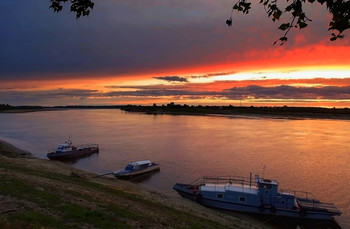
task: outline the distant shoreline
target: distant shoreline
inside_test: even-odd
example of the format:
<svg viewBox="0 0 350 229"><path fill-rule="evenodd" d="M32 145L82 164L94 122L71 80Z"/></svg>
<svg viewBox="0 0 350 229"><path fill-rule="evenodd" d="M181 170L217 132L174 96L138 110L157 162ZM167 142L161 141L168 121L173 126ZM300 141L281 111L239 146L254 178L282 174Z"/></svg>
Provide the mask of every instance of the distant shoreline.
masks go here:
<svg viewBox="0 0 350 229"><path fill-rule="evenodd" d="M156 115L160 114L179 115L212 115L235 116L245 116L281 118L298 119L308 119L312 118L317 119L333 119L350 120L350 109L346 108L329 108L307 107L261 107L221 106L190 106L184 105L184 106L172 104L168 104L167 106L142 106L130 105L122 107L121 110L129 112L137 112Z"/></svg>
<svg viewBox="0 0 350 229"><path fill-rule="evenodd" d="M54 111L72 109L120 109L127 112L135 112L147 114L158 115L166 114L171 115L220 115L227 116L270 117L274 118L303 119L308 119L312 118L317 119L331 119L350 120L350 108L332 108L310 107L289 107L285 106L281 107L256 107L252 106L248 107L236 106L202 106L176 105L173 103L160 106L153 105L153 106L128 105L112 106L58 106L52 107L30 106L9 106L5 107L0 105L0 113L21 113L43 111Z"/></svg>

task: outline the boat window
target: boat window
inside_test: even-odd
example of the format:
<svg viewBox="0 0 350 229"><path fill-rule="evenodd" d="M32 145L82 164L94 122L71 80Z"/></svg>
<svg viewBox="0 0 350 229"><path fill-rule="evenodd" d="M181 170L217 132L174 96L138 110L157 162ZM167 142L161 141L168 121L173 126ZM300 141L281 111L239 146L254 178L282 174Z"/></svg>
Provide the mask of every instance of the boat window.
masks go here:
<svg viewBox="0 0 350 229"><path fill-rule="evenodd" d="M244 197L240 196L239 199L240 202L246 202L246 197Z"/></svg>
<svg viewBox="0 0 350 229"><path fill-rule="evenodd" d="M223 194L222 193L218 193L217 195L217 199L218 198L222 199L223 198Z"/></svg>
<svg viewBox="0 0 350 229"><path fill-rule="evenodd" d="M140 169L144 169L149 167L149 165L147 164L142 164L141 166L140 164Z"/></svg>
<svg viewBox="0 0 350 229"><path fill-rule="evenodd" d="M260 184L261 189L262 188L271 189L272 186L269 184Z"/></svg>
<svg viewBox="0 0 350 229"><path fill-rule="evenodd" d="M125 168L125 170L133 170L133 165L132 164L128 164Z"/></svg>

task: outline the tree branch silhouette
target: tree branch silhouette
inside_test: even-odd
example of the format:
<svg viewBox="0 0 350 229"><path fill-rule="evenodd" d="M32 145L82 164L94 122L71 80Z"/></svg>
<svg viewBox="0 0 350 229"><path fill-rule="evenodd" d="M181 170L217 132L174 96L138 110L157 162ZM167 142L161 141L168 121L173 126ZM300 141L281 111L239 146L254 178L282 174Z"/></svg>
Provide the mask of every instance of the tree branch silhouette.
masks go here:
<svg viewBox="0 0 350 229"><path fill-rule="evenodd" d="M278 5L278 0L260 0L259 4L263 5L268 17L272 19L272 21L279 21L282 15L286 14L290 14L291 18L290 22L281 24L278 29L285 31L284 35L274 42L275 45L279 41L281 46L288 40L287 36L289 32L292 28L302 29L308 26L308 22L313 21L307 17L302 7L307 3L313 4L315 0L285 0L288 4L283 11ZM343 32L350 28L350 0L317 0L319 4L323 5L325 4L329 13L331 14L332 18L329 24L328 30L332 32L330 38L331 42L344 37ZM230 18L226 22L227 26L232 26L232 16L233 10L240 12L247 15L251 6L251 2L248 0L238 0L233 6Z"/></svg>
<svg viewBox="0 0 350 229"><path fill-rule="evenodd" d="M77 19L81 17L82 16L88 16L93 8L94 7L94 3L90 0L50 0L51 3L50 8L52 8L54 12L60 12L63 8L63 4L66 4L64 3L69 2L71 6L70 9L70 11L76 13L76 17Z"/></svg>
<svg viewBox="0 0 350 229"><path fill-rule="evenodd" d="M345 36L342 33L350 28L350 0L276 0L260 0L259 3L263 5L268 17L272 19L273 22L279 21L282 15L287 14L291 14L291 21L282 24L277 28L285 32L284 35L274 42L275 45L279 41L281 46L288 40L287 36L292 28L302 29L308 26L308 22L313 21L307 17L302 7L307 3L316 4L315 2L326 6L328 11L331 15L331 21L330 19L328 30L332 32L329 40L334 41ZM65 3L70 3L70 11L75 13L77 18L89 15L94 6L94 2L91 0L50 0L51 3L50 8L52 8L54 12L59 12L62 10ZM251 4L250 0L239 0L233 5L230 18L225 21L228 26L232 26L232 16L234 10L248 15L251 8ZM286 1L287 5L283 11L278 5L278 1Z"/></svg>

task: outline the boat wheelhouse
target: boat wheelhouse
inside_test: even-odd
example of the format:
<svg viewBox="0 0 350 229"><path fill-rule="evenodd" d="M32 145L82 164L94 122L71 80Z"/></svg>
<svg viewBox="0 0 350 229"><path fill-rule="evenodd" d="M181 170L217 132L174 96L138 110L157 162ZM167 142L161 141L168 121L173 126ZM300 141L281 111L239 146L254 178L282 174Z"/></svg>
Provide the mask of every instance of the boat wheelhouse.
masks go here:
<svg viewBox="0 0 350 229"><path fill-rule="evenodd" d="M130 178L139 175L155 171L160 170L160 165L149 160L143 160L141 161L131 162L127 164L127 165L124 169L114 172L113 173L114 176L118 178Z"/></svg>
<svg viewBox="0 0 350 229"><path fill-rule="evenodd" d="M252 213L304 218L317 219L332 219L333 216L341 215L341 211L333 204L319 201L312 193L301 191L287 191L278 189L279 183L275 180L264 179L256 175L253 180L251 174L249 178L239 177L204 177L190 184L176 183L173 188L183 197L193 200L205 206L228 210Z"/></svg>

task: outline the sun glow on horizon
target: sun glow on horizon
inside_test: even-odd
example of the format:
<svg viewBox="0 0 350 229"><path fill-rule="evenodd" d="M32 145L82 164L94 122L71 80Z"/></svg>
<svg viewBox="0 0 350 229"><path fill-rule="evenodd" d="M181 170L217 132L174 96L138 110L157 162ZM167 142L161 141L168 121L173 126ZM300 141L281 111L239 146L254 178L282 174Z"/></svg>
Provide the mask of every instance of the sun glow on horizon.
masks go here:
<svg viewBox="0 0 350 229"><path fill-rule="evenodd" d="M210 78L210 80L215 81L223 81L234 80L238 81L249 80L258 80L281 79L286 79L284 80L292 79L296 80L297 79L311 79L315 78L334 79L350 78L350 69L348 70L303 70L299 71L281 72L256 72L238 73L226 75L215 76Z"/></svg>
<svg viewBox="0 0 350 229"><path fill-rule="evenodd" d="M23 82L17 81L5 85L0 89L0 93L10 92L8 96L9 100L20 95L25 98L33 105L32 98L44 98L35 101L43 101L34 104L35 105L95 105L118 105L135 104L139 105L166 104L172 101L181 104L204 105L238 105L242 104L246 106L306 106L339 107L350 107L350 66L323 66L318 68L312 67L269 69L263 69L259 71L234 71L230 69L223 71L219 70L206 73L188 73L178 74L174 73L135 75L131 77L123 76L96 76L95 78L57 79L47 80L49 79L27 81Z"/></svg>

